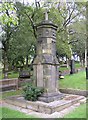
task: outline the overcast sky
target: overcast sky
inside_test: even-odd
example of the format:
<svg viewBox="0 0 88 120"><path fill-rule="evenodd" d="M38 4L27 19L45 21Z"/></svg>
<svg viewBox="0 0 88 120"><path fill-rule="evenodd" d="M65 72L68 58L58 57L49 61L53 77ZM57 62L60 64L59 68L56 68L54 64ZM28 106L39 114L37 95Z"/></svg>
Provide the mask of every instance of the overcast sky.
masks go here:
<svg viewBox="0 0 88 120"><path fill-rule="evenodd" d="M35 0L18 0L18 1L26 3L30 3L30 4L34 3Z"/></svg>

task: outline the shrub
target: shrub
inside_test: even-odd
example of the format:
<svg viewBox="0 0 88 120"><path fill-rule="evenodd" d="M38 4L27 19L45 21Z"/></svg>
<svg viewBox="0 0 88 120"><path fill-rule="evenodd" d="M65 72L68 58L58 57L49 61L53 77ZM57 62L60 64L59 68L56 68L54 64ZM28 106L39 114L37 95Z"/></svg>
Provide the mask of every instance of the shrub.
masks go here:
<svg viewBox="0 0 88 120"><path fill-rule="evenodd" d="M36 87L32 85L28 85L23 88L24 94L24 98L27 100L34 101L38 100L38 96L39 97L43 94L44 90L43 88Z"/></svg>

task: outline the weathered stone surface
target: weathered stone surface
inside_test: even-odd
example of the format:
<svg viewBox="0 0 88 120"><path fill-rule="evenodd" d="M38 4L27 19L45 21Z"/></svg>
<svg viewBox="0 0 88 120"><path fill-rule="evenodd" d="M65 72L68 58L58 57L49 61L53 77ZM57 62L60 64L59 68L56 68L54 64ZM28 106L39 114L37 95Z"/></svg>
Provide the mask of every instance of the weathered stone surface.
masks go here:
<svg viewBox="0 0 88 120"><path fill-rule="evenodd" d="M50 94L44 95L40 97L39 98L40 101L47 102L48 103L53 101L62 99L64 96L64 94L58 93L57 95L57 92L55 96L55 94L49 95Z"/></svg>
<svg viewBox="0 0 88 120"><path fill-rule="evenodd" d="M70 94L77 95L86 96L87 98L88 94L88 90L79 90L73 89L69 89L61 88L63 89L59 89L59 91L66 94ZM85 87L86 87L86 86L85 85Z"/></svg>
<svg viewBox="0 0 88 120"><path fill-rule="evenodd" d="M52 113L52 109L51 108L47 106L42 105L40 106L39 107L39 112L46 113L47 115L47 113L51 114Z"/></svg>
<svg viewBox="0 0 88 120"><path fill-rule="evenodd" d="M35 59L33 65L34 65L33 69L34 67L34 76L35 80L34 84L39 87L43 87L45 89L45 93L53 93L57 92L58 94L58 84L57 86L58 80L58 65L59 65L58 61L56 57L56 36L57 26L55 25L51 22L47 20L46 22L46 20L44 21L37 26L37 33L38 37L37 42L37 55ZM50 97L52 96L48 96L46 97L42 96L40 99L44 101L49 102L61 97L61 95L56 95L58 96L53 95L55 96Z"/></svg>
<svg viewBox="0 0 88 120"><path fill-rule="evenodd" d="M31 102L27 102L27 109L34 110L34 111L38 111L39 107L38 104L32 104Z"/></svg>
<svg viewBox="0 0 88 120"><path fill-rule="evenodd" d="M24 108L35 111L47 114L52 114L52 113L61 111L66 108L68 108L68 107L73 105L76 104L80 103L80 101L84 100L84 97L83 96L73 95L65 95L63 99L57 100L52 101L54 102L45 103L47 102L37 101L34 102L30 101L24 100L24 98L20 96L10 97L5 100L7 103L14 105L19 107Z"/></svg>
<svg viewBox="0 0 88 120"><path fill-rule="evenodd" d="M58 106L54 108L56 112L57 111L58 112L72 105L71 104L70 102L67 103L65 103L59 107L60 106Z"/></svg>
<svg viewBox="0 0 88 120"><path fill-rule="evenodd" d="M38 37L37 38L37 55L35 59L33 64L34 72L34 76L35 80L34 84L38 87L43 87L44 89L44 94L46 93L50 93L48 94L46 95L48 96L43 96L38 99L45 102L49 102L59 99L61 99L64 94L63 95L58 92L58 65L59 65L58 61L56 57L56 38L57 26L52 23L52 22L48 20L45 20L37 26L37 33ZM51 93L52 93L52 96L48 95ZM57 94L57 95L54 94L58 93ZM47 12L46 14L48 15Z"/></svg>

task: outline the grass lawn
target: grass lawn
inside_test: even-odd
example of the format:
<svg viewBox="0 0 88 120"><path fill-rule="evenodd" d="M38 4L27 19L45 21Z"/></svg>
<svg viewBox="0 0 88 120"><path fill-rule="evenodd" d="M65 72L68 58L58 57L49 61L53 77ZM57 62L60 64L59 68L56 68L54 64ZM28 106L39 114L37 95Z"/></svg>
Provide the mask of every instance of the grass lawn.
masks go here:
<svg viewBox="0 0 88 120"><path fill-rule="evenodd" d="M86 114L86 104L83 104L81 105L73 111L65 116L63 117L66 118L86 118L87 117Z"/></svg>
<svg viewBox="0 0 88 120"><path fill-rule="evenodd" d="M12 96L18 95L22 95L23 90L22 92L22 90L17 90L15 91L11 91L2 93L2 96L0 96L0 99L2 99Z"/></svg>
<svg viewBox="0 0 88 120"><path fill-rule="evenodd" d="M82 71L80 72L72 75L68 75L64 76L66 78L62 79L59 80L59 84L60 88L70 88L77 89L86 90L87 89L88 91L88 88L86 88L86 84L88 84L88 80L87 82L85 75L86 77L85 72L86 71Z"/></svg>
<svg viewBox="0 0 88 120"><path fill-rule="evenodd" d="M13 72L7 76L9 77L7 78L18 78L19 74L19 73L14 72L16 73Z"/></svg>
<svg viewBox="0 0 88 120"><path fill-rule="evenodd" d="M65 67L60 67L59 70L63 72L63 71L67 70L65 71L70 70L70 66L69 68Z"/></svg>
<svg viewBox="0 0 88 120"><path fill-rule="evenodd" d="M13 71L8 74L8 78L18 78L19 74L20 73L16 72ZM4 78L4 74L0 73L0 79L2 80Z"/></svg>
<svg viewBox="0 0 88 120"><path fill-rule="evenodd" d="M75 68L78 68L82 67L80 63L75 63Z"/></svg>
<svg viewBox="0 0 88 120"><path fill-rule="evenodd" d="M70 70L70 67L68 68L65 66L62 67L62 66L58 69L63 72L63 71L67 70L65 71ZM83 66L80 65L80 63L76 63L75 61L75 68L77 69Z"/></svg>
<svg viewBox="0 0 88 120"><path fill-rule="evenodd" d="M9 108L3 107L1 108L0 106L0 111L3 111L0 113L1 115L0 116L2 116L2 118L33 118L30 120L34 120L35 117L31 115L28 115L24 113L18 112L20 111L13 110Z"/></svg>

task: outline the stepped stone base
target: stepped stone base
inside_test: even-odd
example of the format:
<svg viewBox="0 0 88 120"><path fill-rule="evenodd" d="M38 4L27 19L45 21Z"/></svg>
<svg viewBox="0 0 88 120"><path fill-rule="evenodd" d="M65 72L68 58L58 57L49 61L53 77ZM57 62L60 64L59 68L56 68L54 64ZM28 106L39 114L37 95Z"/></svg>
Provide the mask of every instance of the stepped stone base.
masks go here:
<svg viewBox="0 0 88 120"><path fill-rule="evenodd" d="M56 100L60 100L61 99L66 95L59 92L56 93L52 93L44 94L43 96L39 97L39 101L42 101L47 103L52 102Z"/></svg>
<svg viewBox="0 0 88 120"><path fill-rule="evenodd" d="M39 101L35 101L35 102L25 100L22 96L16 96L7 98L5 101L10 104L21 107L27 109L35 111L42 113L49 114L51 114L55 112L58 112L66 108L70 107L70 106L79 102L81 102L79 101L85 98L84 96L72 95L65 94L65 95L62 99L53 101L53 102L46 103L46 102Z"/></svg>

